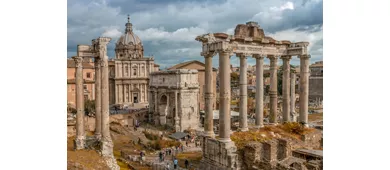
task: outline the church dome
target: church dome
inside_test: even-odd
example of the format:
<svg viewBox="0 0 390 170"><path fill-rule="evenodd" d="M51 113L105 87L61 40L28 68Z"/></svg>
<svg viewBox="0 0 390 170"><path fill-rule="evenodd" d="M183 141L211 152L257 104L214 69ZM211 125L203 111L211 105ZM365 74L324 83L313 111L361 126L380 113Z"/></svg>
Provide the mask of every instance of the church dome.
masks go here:
<svg viewBox="0 0 390 170"><path fill-rule="evenodd" d="M124 25L126 25L125 33L117 40L115 51L116 53L116 58L121 59L126 59L143 58L143 46L141 41L139 37L133 33L132 26L130 22L130 18L128 15L128 22Z"/></svg>
<svg viewBox="0 0 390 170"><path fill-rule="evenodd" d="M128 22L126 24L125 34L124 34L118 39L117 44L128 45L142 45L142 43L139 37L134 33L133 34L132 25L130 22L130 18L128 16Z"/></svg>
<svg viewBox="0 0 390 170"><path fill-rule="evenodd" d="M137 35L132 32L127 32L118 39L117 44L121 44L120 43L124 45L135 45L142 44L141 40L140 39Z"/></svg>

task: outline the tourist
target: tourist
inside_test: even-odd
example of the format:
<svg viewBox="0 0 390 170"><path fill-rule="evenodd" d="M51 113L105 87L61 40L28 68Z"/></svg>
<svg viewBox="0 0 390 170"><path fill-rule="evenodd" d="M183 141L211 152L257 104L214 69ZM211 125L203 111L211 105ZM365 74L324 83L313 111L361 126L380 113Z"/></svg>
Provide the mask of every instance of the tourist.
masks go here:
<svg viewBox="0 0 390 170"><path fill-rule="evenodd" d="M177 169L178 161L175 157L173 161L174 165L174 169Z"/></svg>
<svg viewBox="0 0 390 170"><path fill-rule="evenodd" d="M188 147L188 139L186 142L186 147Z"/></svg>
<svg viewBox="0 0 390 170"><path fill-rule="evenodd" d="M159 153L160 162L164 161L163 160L163 155L161 151Z"/></svg>
<svg viewBox="0 0 390 170"><path fill-rule="evenodd" d="M166 165L166 170L170 170L170 166L168 162Z"/></svg>
<svg viewBox="0 0 390 170"><path fill-rule="evenodd" d="M185 163L185 168L188 169L189 165L188 167L189 163L189 162L186 158Z"/></svg>
<svg viewBox="0 0 390 170"><path fill-rule="evenodd" d="M169 155L171 155L171 151L172 151L170 147L168 151Z"/></svg>

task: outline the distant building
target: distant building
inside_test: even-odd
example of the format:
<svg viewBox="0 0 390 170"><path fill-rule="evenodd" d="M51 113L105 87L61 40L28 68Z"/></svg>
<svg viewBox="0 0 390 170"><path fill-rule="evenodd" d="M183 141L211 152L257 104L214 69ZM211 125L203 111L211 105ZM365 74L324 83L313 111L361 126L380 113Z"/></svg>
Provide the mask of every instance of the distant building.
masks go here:
<svg viewBox="0 0 390 170"><path fill-rule="evenodd" d="M315 62L314 64L310 65L310 69L309 86L309 100L312 101L320 100L321 102L323 99L323 61L318 61L320 62Z"/></svg>
<svg viewBox="0 0 390 170"><path fill-rule="evenodd" d="M189 61L177 64L169 68L168 69L168 70L179 69L196 69L198 72L198 78L200 89L199 91L200 95L199 94L200 100L200 110L204 110L205 104L205 98L204 100L205 95L204 91L205 85L205 64L199 61L195 60L191 61ZM215 68L213 68L213 77L212 86L214 94L216 94L217 91L216 90L217 84L216 86L217 80L217 69ZM216 109L216 97L218 97L219 96L214 96L213 103L213 109Z"/></svg>
<svg viewBox="0 0 390 170"><path fill-rule="evenodd" d="M83 67L84 91L84 96L85 100L94 100L95 98L95 73L94 64L91 59L87 58L83 61L82 65ZM76 71L75 62L72 58L68 58L67 63L67 102L71 107L75 107L76 101L76 90L75 79Z"/></svg>

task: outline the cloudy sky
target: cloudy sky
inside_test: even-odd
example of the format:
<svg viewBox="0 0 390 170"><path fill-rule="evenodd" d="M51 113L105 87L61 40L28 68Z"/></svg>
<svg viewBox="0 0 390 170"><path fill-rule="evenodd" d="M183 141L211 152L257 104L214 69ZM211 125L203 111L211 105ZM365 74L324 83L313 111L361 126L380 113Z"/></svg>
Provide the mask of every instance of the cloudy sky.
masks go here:
<svg viewBox="0 0 390 170"><path fill-rule="evenodd" d="M202 34L213 32L224 32L232 35L236 24L244 24L249 21L256 21L264 30L266 35L279 40L304 41L310 42L309 51L312 57L311 62L320 61L323 57L323 5L322 0L76 0L68 0L67 9L67 57L76 55L77 44L90 44L92 39L101 36L106 36L114 38L108 46L108 57L114 57L115 42L124 32L127 17L129 13L134 31L143 42L145 56L153 55L157 64L162 68L168 67L181 62L192 60L199 60L203 62L204 58L200 56L201 46L200 42L195 41L195 37ZM233 55L231 62L235 66L239 65L239 59ZM218 57L213 57L213 66L218 66ZM299 64L299 60L295 56L292 60L292 64ZM248 59L249 64L255 64L255 59ZM267 58L264 63L269 63Z"/></svg>

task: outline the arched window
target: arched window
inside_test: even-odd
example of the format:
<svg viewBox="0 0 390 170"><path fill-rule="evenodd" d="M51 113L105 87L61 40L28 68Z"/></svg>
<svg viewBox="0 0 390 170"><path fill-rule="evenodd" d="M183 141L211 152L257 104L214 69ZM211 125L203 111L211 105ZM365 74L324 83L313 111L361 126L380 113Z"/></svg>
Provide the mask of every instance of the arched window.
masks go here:
<svg viewBox="0 0 390 170"><path fill-rule="evenodd" d="M136 76L137 74L137 69L135 67L133 70L133 75Z"/></svg>

